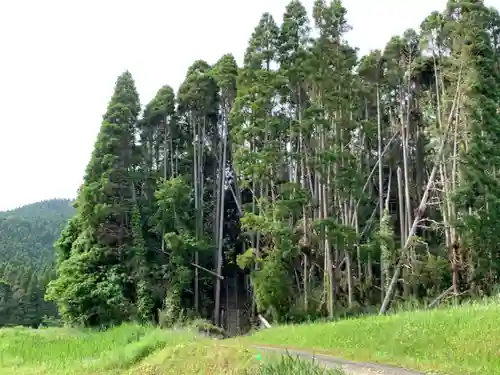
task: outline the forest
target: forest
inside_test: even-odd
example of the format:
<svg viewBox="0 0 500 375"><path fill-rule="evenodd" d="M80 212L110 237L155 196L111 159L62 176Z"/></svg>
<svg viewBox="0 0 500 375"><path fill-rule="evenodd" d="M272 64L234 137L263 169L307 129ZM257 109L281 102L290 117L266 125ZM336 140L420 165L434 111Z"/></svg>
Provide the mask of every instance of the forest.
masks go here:
<svg viewBox="0 0 500 375"><path fill-rule="evenodd" d="M45 289L50 280L54 278L54 244L69 218L73 216L75 211L70 200L60 199L53 199L24 206L10 211L0 212L0 327L21 325L37 327L41 324L49 323L57 317L57 309L54 303L44 300Z"/></svg>
<svg viewBox="0 0 500 375"><path fill-rule="evenodd" d="M430 305L438 303L437 297L460 301L495 293L499 275L500 211L500 126L499 122L500 84L500 14L479 0L450 0L443 12L432 12L420 25L388 40L385 48L362 56L347 42L348 16L341 0L316 0L311 13L298 0L291 0L279 22L268 13L263 14L250 37L241 67L230 53L211 64L201 59L192 63L178 91L163 85L151 101L142 107L131 72L119 75L74 205L76 210L57 241L56 276L47 287L46 298L56 303L63 322L87 326L105 326L130 321L173 323L183 315L201 316L219 325L226 325L232 310L261 313L275 323L323 317L334 318L341 313L371 312L383 314L398 304Z"/></svg>

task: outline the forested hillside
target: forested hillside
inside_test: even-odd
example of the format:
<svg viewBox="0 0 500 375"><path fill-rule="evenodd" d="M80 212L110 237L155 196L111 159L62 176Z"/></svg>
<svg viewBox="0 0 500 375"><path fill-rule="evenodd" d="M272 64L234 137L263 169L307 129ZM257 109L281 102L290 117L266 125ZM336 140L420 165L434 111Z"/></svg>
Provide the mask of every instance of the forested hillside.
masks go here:
<svg viewBox="0 0 500 375"><path fill-rule="evenodd" d="M221 322L221 309L241 308L243 300L276 321L297 320L309 316L334 316L338 311L371 310L386 312L392 302L430 302L444 291L460 299L494 293L499 274L500 212L500 120L500 14L477 0L450 0L445 11L430 14L417 29L389 39L385 48L362 57L344 38L349 28L346 11L340 0L317 0L310 15L299 1L291 1L284 11L282 23L265 13L252 33L241 67L229 53L212 65L200 59L192 63L178 92L164 85L142 111L132 74L126 71L117 80L77 198L77 211L58 240L57 279L51 283L46 296L58 304L61 315L67 322L97 325L134 320L148 321L156 319L157 308L165 307L165 317L174 321L184 309Z"/></svg>
<svg viewBox="0 0 500 375"><path fill-rule="evenodd" d="M44 301L45 289L50 279L54 277L54 263L55 253L54 244L68 220L74 213L71 200L55 199L31 204L12 210L0 213L0 326L7 325L27 325L38 326L44 316L55 316L56 310L54 303Z"/></svg>
<svg viewBox="0 0 500 375"><path fill-rule="evenodd" d="M42 268L52 263L54 259L54 243L59 236L67 221L74 213L74 209L70 200L63 200L55 199L35 203L12 210L0 213L0 262L4 262L17 263L36 268Z"/></svg>

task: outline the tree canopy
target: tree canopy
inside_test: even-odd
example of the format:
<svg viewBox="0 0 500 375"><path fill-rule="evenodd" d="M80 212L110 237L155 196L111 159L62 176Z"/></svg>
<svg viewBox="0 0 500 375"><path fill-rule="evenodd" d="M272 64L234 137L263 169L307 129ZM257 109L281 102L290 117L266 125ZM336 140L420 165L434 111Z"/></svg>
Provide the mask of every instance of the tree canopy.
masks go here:
<svg viewBox="0 0 500 375"><path fill-rule="evenodd" d="M186 314L201 316L229 327L233 311L261 312L275 321L297 321L313 317L334 317L338 314L377 311L384 314L394 303L436 304L436 297L460 300L495 293L499 280L498 224L500 217L500 136L498 122L500 91L500 15L479 0L450 0L443 11L430 13L416 30L410 29L390 39L382 50L374 50L362 57L345 37L350 28L347 11L340 0L316 0L310 13L298 0L291 0L279 22L269 12L262 15L249 39L241 67L230 53L213 62L194 60L177 92L167 85L160 86L156 96L142 108L131 72L119 75L75 203L76 211L57 240L56 275L45 296L56 303L65 322L99 327L131 320L173 322Z"/></svg>

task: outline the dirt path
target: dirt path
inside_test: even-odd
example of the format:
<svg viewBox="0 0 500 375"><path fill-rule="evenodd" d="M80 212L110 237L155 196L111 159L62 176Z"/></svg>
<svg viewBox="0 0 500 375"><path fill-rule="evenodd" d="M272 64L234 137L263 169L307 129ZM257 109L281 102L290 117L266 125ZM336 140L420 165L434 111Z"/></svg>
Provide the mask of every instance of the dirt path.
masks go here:
<svg viewBox="0 0 500 375"><path fill-rule="evenodd" d="M311 360L315 359L319 363L328 368L342 368L348 375L426 375L422 373L379 364L361 362L357 362L346 360L323 354L319 354L307 351L293 349L289 349L267 346L254 345L255 348L263 351L274 352L285 354L288 353L293 356L297 356L302 358Z"/></svg>

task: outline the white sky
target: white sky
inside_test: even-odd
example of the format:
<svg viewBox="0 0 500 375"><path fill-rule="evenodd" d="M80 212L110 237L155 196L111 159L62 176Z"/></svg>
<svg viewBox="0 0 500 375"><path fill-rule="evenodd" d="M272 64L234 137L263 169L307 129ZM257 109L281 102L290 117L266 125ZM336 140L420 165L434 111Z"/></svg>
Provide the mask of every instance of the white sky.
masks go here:
<svg viewBox="0 0 500 375"><path fill-rule="evenodd" d="M127 69L133 74L143 103L147 103L164 83L178 89L190 64L199 58L213 63L225 53L232 52L240 62L248 40L262 13L269 10L279 23L287 0L88 0L0 0L0 211L48 198L73 198L80 183L117 76ZM402 33L407 27L417 27L429 12L443 9L446 0L344 0L349 22L355 29L348 35L351 42L365 52L372 48L382 48L392 35ZM304 5L311 10L313 0L303 0Z"/></svg>

